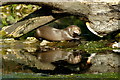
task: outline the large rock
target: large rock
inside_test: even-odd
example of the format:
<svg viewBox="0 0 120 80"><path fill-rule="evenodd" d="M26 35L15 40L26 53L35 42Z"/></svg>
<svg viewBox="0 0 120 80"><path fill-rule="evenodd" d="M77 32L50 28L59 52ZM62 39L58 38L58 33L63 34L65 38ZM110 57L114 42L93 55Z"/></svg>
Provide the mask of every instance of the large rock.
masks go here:
<svg viewBox="0 0 120 80"><path fill-rule="evenodd" d="M114 31L116 31L120 29L119 25L120 17L119 18L120 12L119 14L120 10L120 4L106 3L94 3L90 5L91 11L89 12L91 12L88 16L88 18L91 22L90 26L86 26L90 28L88 29L93 32L95 34L101 36L103 36Z"/></svg>

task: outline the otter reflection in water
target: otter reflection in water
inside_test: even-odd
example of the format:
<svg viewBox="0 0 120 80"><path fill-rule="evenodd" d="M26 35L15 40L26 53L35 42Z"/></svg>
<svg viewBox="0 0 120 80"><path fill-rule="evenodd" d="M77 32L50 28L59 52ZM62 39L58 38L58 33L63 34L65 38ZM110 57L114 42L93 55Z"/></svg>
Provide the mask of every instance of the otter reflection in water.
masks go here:
<svg viewBox="0 0 120 80"><path fill-rule="evenodd" d="M50 50L52 51L43 52L38 54L38 58L41 62L48 63L49 63L62 60L66 61L71 64L76 64L80 62L81 60L81 55L78 53L75 54L75 55L71 52L64 51L60 50Z"/></svg>
<svg viewBox="0 0 120 80"><path fill-rule="evenodd" d="M57 29L49 26L45 26L41 27L36 30L35 37L38 39L42 38L53 41L62 41L75 39L79 39L79 37L78 37L81 33L81 31L79 27L75 25L71 25L66 28L64 29Z"/></svg>

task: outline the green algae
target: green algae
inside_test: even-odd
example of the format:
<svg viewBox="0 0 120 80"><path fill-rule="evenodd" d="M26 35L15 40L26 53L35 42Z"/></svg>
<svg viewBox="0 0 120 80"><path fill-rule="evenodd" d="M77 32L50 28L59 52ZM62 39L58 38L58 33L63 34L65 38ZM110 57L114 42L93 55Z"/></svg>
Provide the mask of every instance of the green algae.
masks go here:
<svg viewBox="0 0 120 80"><path fill-rule="evenodd" d="M40 73L11 73L13 74L8 74L1 76L4 78L74 78L72 79L77 78L112 78L117 79L118 77L118 73L106 73L92 74L72 74L64 75L60 74L56 75L51 75Z"/></svg>

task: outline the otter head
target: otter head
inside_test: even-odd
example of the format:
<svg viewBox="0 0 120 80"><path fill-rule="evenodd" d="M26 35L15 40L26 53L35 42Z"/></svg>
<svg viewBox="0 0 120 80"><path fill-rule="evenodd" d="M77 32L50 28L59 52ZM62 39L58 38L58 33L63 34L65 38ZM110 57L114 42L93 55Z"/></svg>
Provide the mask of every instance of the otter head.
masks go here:
<svg viewBox="0 0 120 80"><path fill-rule="evenodd" d="M68 33L72 36L74 37L75 35L75 37L81 34L81 31L79 27L75 25L71 25L66 28L67 30L68 28Z"/></svg>

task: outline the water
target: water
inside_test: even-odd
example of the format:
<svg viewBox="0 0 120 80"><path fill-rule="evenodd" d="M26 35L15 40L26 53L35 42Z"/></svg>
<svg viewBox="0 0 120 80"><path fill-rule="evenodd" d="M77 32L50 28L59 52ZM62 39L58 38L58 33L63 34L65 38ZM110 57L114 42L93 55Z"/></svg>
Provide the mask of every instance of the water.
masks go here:
<svg viewBox="0 0 120 80"><path fill-rule="evenodd" d="M78 42L80 41L74 42L54 42L50 43L46 46L40 46L40 42L38 41L27 40L21 41L14 40L10 39L11 40L1 40L0 45L1 49L0 51L2 55L1 58L1 63L3 67L0 68L0 71L2 71L3 77L10 77L11 74L13 78L17 74L25 74L27 77L28 75L27 74L34 74L37 78L37 74L40 74L42 78L44 74L47 76L51 74L52 75L66 74L69 75L73 74L74 76L80 74L92 74L111 73L118 73L119 71L119 65L120 67L119 60L118 60L120 57L119 53L116 53L111 50L113 50L108 44L110 43L107 41L92 41L90 42L84 41L81 43ZM93 55L94 54L93 58L89 56ZM23 75L22 75L22 76L26 77ZM90 60L89 62L87 61ZM112 76L115 77L117 76Z"/></svg>

